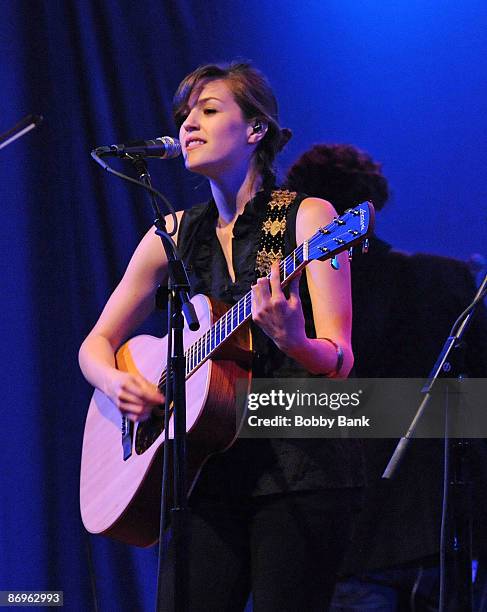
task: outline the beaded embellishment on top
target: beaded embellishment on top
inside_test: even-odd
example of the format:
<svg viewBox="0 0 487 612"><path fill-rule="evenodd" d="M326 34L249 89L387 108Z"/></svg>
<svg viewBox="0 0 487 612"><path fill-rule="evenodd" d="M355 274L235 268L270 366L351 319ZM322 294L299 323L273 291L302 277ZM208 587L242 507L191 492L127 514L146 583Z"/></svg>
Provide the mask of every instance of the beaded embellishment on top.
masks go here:
<svg viewBox="0 0 487 612"><path fill-rule="evenodd" d="M262 277L267 275L270 271L272 263L277 260L282 260L284 256L284 234L286 229L287 213L287 209L294 200L297 194L287 190L276 190L271 193L271 198L267 206L267 216L262 225L260 237L259 247L256 258L256 271L257 277Z"/></svg>

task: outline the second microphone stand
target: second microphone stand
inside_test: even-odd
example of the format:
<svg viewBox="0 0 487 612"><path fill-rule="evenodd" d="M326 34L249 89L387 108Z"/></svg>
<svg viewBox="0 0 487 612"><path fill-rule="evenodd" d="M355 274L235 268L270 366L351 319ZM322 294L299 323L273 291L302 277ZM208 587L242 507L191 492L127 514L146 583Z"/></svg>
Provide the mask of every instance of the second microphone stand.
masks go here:
<svg viewBox="0 0 487 612"><path fill-rule="evenodd" d="M446 471L444 495L443 521L440 550L440 595L439 608L440 612L470 612L472 608L472 526L471 503L472 485L468 465L469 440L461 438L451 438L449 428L449 416L458 413L459 391L463 377L465 344L463 338L478 305L487 292L487 274L480 285L472 303L458 318L449 335L422 391L425 395L407 432L400 440L382 476L385 480L393 478L409 446L414 438L415 431L430 401L439 379L446 377L452 379L456 376L456 385L453 379L445 387L445 441ZM451 560L449 572L445 572L446 558L447 552ZM450 512L447 512L449 498L451 498ZM444 540L448 541L448 550L444 545Z"/></svg>

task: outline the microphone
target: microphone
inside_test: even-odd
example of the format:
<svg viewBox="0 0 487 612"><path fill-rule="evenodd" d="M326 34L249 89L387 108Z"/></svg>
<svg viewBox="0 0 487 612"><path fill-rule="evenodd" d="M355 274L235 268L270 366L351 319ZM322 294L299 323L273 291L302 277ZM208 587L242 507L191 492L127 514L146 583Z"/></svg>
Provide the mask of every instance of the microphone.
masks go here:
<svg viewBox="0 0 487 612"><path fill-rule="evenodd" d="M130 142L126 144L118 144L99 147L93 151L99 158L109 156L122 157L127 154L135 155L139 155L143 157L151 158L170 159L178 157L181 153L181 146L178 139L166 136L162 136L151 140Z"/></svg>

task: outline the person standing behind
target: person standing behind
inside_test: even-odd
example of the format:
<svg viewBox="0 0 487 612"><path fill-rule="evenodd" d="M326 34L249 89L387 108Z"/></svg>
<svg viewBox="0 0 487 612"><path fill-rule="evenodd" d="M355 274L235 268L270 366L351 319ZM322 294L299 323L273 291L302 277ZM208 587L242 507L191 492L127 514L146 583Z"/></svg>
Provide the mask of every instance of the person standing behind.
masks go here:
<svg viewBox="0 0 487 612"><path fill-rule="evenodd" d="M343 612L366 609L388 611L407 608L412 589L422 574L423 605L427 606L429 585L426 578L433 575L433 602L436 596L443 465L441 442L437 440L415 440L395 480L385 484L380 477L396 445L395 440L364 440L368 480L363 507L351 546L341 572L351 578L338 584L331 610ZM425 254L408 254L396 250L386 242L374 235L370 240L369 253L363 254L356 248L352 262L352 295L353 311L352 344L355 358L354 375L361 378L414 378L427 376L434 364L453 323L475 295L475 284L467 265L459 260ZM380 165L368 154L348 144L318 144L303 153L288 171L287 184L290 189L306 190L308 194L330 200L339 214L364 200L371 200L377 211L382 210L389 197L389 187ZM484 307L477 314L467 334L466 371L472 377L487 377L487 315ZM486 444L476 441L473 455L477 486L477 507L484 508L487 496L485 490L487 457ZM482 556L481 538L485 541L486 527L477 516L477 555ZM422 608L418 597L415 610L432 608Z"/></svg>

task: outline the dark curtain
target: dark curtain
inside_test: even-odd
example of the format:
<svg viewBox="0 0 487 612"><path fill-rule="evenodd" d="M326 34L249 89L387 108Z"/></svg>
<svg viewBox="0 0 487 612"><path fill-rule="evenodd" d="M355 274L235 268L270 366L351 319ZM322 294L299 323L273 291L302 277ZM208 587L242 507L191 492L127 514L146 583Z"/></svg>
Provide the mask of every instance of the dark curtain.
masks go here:
<svg viewBox="0 0 487 612"><path fill-rule="evenodd" d="M5 131L30 111L44 115L44 123L34 132L0 151L2 224L1 253L4 306L0 328L3 381L3 410L1 440L0 589L64 590L65 610L90 610L93 602L87 559L87 536L81 524L78 497L79 468L83 426L91 390L78 371L77 350L123 270L135 246L151 223L151 209L144 193L109 176L91 160L89 153L93 146L174 133L170 112L172 95L180 79L201 61L203 42L197 42L189 0L130 2L115 0L10 1L2 4L0 55L1 101L0 132ZM156 576L156 549L140 550L92 536L93 559L100 610L152 610ZM189 180L180 160L151 163L153 181L179 209L205 197L204 189L193 191L200 181Z"/></svg>

